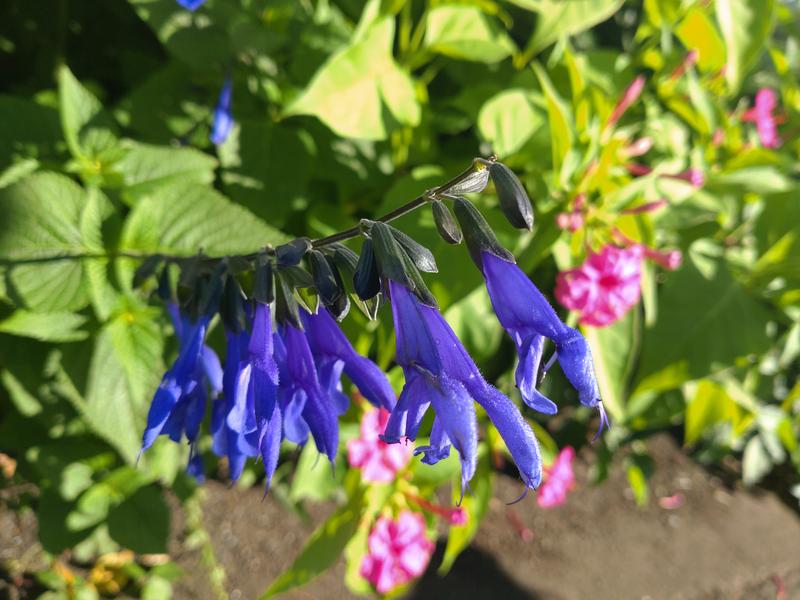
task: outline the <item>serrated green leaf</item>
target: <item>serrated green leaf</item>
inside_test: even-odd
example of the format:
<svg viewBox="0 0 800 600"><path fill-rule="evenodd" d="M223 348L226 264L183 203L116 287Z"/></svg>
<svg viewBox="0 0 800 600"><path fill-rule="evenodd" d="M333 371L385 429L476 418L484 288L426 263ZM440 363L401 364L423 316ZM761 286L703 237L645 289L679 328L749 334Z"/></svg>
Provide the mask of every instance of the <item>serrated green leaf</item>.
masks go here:
<svg viewBox="0 0 800 600"><path fill-rule="evenodd" d="M14 261L26 261L47 257L81 254L85 249L82 243L79 225L81 212L86 202L85 192L69 178L52 173L37 173L7 188L0 190L0 210L4 214L0 224L0 257L13 262L6 268L6 294L20 304L32 310L44 312L55 312L80 309L88 303L83 267L80 261L68 260L37 263L13 264Z"/></svg>
<svg viewBox="0 0 800 600"><path fill-rule="evenodd" d="M217 160L209 155L192 148L184 147L179 148L137 143L133 142L126 145L124 157L115 164L121 174L123 187L122 196L128 204L135 204L137 200L163 185L175 182L209 184L213 182Z"/></svg>
<svg viewBox="0 0 800 600"><path fill-rule="evenodd" d="M24 310L17 310L10 316L0 322L0 332L50 342L68 342L86 339L89 333L79 328L88 320L84 316L70 312L50 313L36 313Z"/></svg>
<svg viewBox="0 0 800 600"><path fill-rule="evenodd" d="M201 249L211 255L246 253L257 250L268 244L277 245L287 240L287 236L266 224L245 209L232 203L213 189L194 183L175 182L160 188L151 195L141 199L129 215L124 225L121 244L121 249L166 254L193 255Z"/></svg>
<svg viewBox="0 0 800 600"><path fill-rule="evenodd" d="M76 158L90 159L114 147L117 143L113 130L113 124L109 116L104 113L102 103L77 80L67 66L61 66L58 71L59 101L62 130L70 152Z"/></svg>
<svg viewBox="0 0 800 600"><path fill-rule="evenodd" d="M483 13L478 7L445 5L431 9L427 17L425 35L425 44L431 51L455 58L488 63L499 62L513 53L517 48L495 19Z"/></svg>
<svg viewBox="0 0 800 600"><path fill-rule="evenodd" d="M386 17L375 21L360 40L331 57L317 72L302 94L286 108L286 115L310 114L316 116L340 136L374 140L386 139L392 124L385 119L387 110L400 124L416 126L420 119L420 108L417 102L413 83L409 75L396 64L392 56L395 25L393 17Z"/></svg>
<svg viewBox="0 0 800 600"><path fill-rule="evenodd" d="M97 337L89 369L85 399L80 408L87 421L98 434L116 448L129 464L134 463L138 454L149 400L156 386L160 375L161 355L163 341L150 309L143 309L132 306L113 319L100 332Z"/></svg>

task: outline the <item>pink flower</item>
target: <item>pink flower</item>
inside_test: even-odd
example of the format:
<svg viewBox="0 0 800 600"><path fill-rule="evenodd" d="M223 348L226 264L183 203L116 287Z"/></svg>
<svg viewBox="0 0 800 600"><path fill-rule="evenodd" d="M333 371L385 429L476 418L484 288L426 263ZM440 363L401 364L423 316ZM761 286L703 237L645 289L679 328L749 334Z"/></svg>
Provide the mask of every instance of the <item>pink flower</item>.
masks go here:
<svg viewBox="0 0 800 600"><path fill-rule="evenodd" d="M558 274L555 295L560 304L569 309L581 312L580 323L600 327L608 325L618 320L632 307L638 302L641 294L640 281L641 265L644 253L643 247L637 244L627 248L606 245L599 254L592 252L581 266Z"/></svg>
<svg viewBox="0 0 800 600"><path fill-rule="evenodd" d="M640 96L644 88L646 80L642 75L636 77L632 83L628 87L618 101L607 123L607 127L613 127L628 109Z"/></svg>
<svg viewBox="0 0 800 600"><path fill-rule="evenodd" d="M742 120L756 123L757 130L762 146L766 148L775 148L779 146L781 142L777 134L777 118L772 114L777 106L777 98L774 91L768 88L762 88L757 93L755 99L755 106L743 115Z"/></svg>
<svg viewBox="0 0 800 600"><path fill-rule="evenodd" d="M396 521L387 517L379 517L368 537L368 553L361 563L360 574L372 584L379 593L384 594L424 573L435 545L426 537L424 520L421 514L409 511L402 511Z"/></svg>
<svg viewBox="0 0 800 600"><path fill-rule="evenodd" d="M397 472L404 468L410 460L412 448L406 444L387 444L378 438L382 434L389 418L389 412L382 408L377 410L371 409L364 413L361 421L359 438L350 440L347 445L349 465L362 469L362 476L365 481L376 483L387 483L393 481Z"/></svg>
<svg viewBox="0 0 800 600"><path fill-rule="evenodd" d="M564 503L568 492L576 485L572 466L575 456L575 450L570 446L566 446L561 451L550 466L544 468L545 481L539 489L537 495L537 504L543 508L550 508Z"/></svg>

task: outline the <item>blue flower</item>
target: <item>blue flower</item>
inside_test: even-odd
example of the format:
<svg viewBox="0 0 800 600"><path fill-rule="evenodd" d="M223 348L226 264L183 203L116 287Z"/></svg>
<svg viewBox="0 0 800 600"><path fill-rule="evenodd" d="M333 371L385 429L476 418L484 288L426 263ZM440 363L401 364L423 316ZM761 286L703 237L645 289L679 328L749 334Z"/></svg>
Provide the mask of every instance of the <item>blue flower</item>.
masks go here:
<svg viewBox="0 0 800 600"><path fill-rule="evenodd" d="M347 396L342 393L340 380L342 371L349 377L365 398L377 407L382 407L391 412L396 402L394 391L382 370L370 360L358 354L327 310L320 309L315 315L301 308L301 317L305 330L307 340L317 366L320 379L337 406L337 412L342 413L346 410L349 403Z"/></svg>
<svg viewBox="0 0 800 600"><path fill-rule="evenodd" d="M241 474L247 458L256 456L258 452L254 394L250 384L252 369L248 352L249 336L246 331L236 333L226 330L226 352L223 381L223 395L214 405L212 410L211 431L213 440L212 449L217 456L228 456L229 475L232 480L237 480Z"/></svg>
<svg viewBox="0 0 800 600"><path fill-rule="evenodd" d="M310 432L320 453L327 455L330 460L334 460L338 447L338 428L337 411L329 396L327 388L322 386L306 334L288 321L280 327L280 341L275 343L275 355L280 371L279 404L283 416L285 436L291 441L302 444Z"/></svg>
<svg viewBox="0 0 800 600"><path fill-rule="evenodd" d="M512 401L486 381L446 321L436 308L422 304L410 290L401 284L389 281L390 295L397 339L397 359L404 371L406 383L382 436L387 443L398 443L402 437L415 439L423 416L431 403L436 414L430 445L416 450L425 454L423 461L432 464L448 455L450 445L455 446L462 459L462 489L475 473L477 454L477 424L473 399L482 406L505 441L527 487L534 488L541 482L542 465L537 441L532 430Z"/></svg>
<svg viewBox="0 0 800 600"><path fill-rule="evenodd" d="M178 4L183 7L191 11L194 11L204 4L206 0L177 0Z"/></svg>
<svg viewBox="0 0 800 600"><path fill-rule="evenodd" d="M217 356L204 342L210 316L201 317L196 323L181 315L176 305L170 304L168 308L179 342L179 354L172 366L163 377L151 403L143 436L141 452L149 448L159 435L167 435L174 441L179 442L184 435L193 444L205 414L208 392L216 396L221 388L222 371Z"/></svg>
<svg viewBox="0 0 800 600"><path fill-rule="evenodd" d="M576 330L563 323L547 300L534 284L515 263L488 252L482 252L481 266L494 310L501 324L514 341L518 349L519 363L516 372L516 381L524 401L531 407L541 412L552 414L557 411L555 404L535 389L537 382L545 336L554 342L558 361L567 378L578 392L580 402L586 406L599 408L601 416L601 431L608 422L602 404L589 346L585 338Z"/></svg>
<svg viewBox="0 0 800 600"><path fill-rule="evenodd" d="M282 417L278 399L279 370L275 359L271 316L269 304L256 303L252 331L248 345L248 350L251 369L250 384L250 392L253 396L253 407L258 434L257 447L262 458L266 475L266 485L268 489L278 461L281 441L283 436Z"/></svg>
<svg viewBox="0 0 800 600"><path fill-rule="evenodd" d="M232 80L229 75L225 81L219 95L218 101L213 114L213 122L210 137L211 142L216 145L220 145L226 141L232 130L234 123L232 112Z"/></svg>

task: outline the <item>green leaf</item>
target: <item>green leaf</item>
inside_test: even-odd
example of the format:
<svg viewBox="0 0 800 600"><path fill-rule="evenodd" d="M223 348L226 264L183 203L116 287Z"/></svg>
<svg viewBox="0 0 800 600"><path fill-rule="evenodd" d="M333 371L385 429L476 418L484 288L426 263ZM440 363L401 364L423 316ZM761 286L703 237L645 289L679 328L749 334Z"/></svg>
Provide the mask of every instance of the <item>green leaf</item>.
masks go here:
<svg viewBox="0 0 800 600"><path fill-rule="evenodd" d="M217 159L193 148L177 148L129 142L122 159L115 164L122 176L123 198L130 204L135 204L137 200L160 186L174 182L209 184L213 182Z"/></svg>
<svg viewBox="0 0 800 600"><path fill-rule="evenodd" d="M709 380L703 380L698 383L695 393L686 408L684 444L693 445L708 430L718 424L732 419L735 405L723 386L717 384Z"/></svg>
<svg viewBox="0 0 800 600"><path fill-rule="evenodd" d="M317 72L302 94L287 107L285 112L286 116L304 114L315 115L336 133L345 137L379 140L386 139L392 124L389 115L403 125L416 126L420 119L420 110L413 83L409 75L396 64L392 56L395 24L393 17L385 17L376 21L360 40L332 56Z"/></svg>
<svg viewBox="0 0 800 600"><path fill-rule="evenodd" d="M746 74L766 48L774 23L775 0L715 0L716 15L726 48L726 68L725 75L731 94L736 94Z"/></svg>
<svg viewBox="0 0 800 600"><path fill-rule="evenodd" d="M300 554L289 569L283 573L274 581L260 598L265 599L303 585L311 580L334 564L358 528L363 501L363 492L359 491L346 505L340 508L310 536Z"/></svg>
<svg viewBox="0 0 800 600"><path fill-rule="evenodd" d="M7 188L0 190L0 210L4 216L0 223L0 256L11 261L30 261L36 258L79 254L84 251L79 228L80 215L86 200L84 191L69 178L51 173L37 173ZM80 261L63 260L59 261L13 265L6 269L7 295L20 304L34 311L53 312L77 310L86 305L88 300L83 267Z"/></svg>
<svg viewBox="0 0 800 600"><path fill-rule="evenodd" d="M10 316L0 322L0 332L19 336L28 337L49 342L67 342L85 339L89 334L79 328L88 320L84 316L68 312L52 313L35 313L24 310L17 310Z"/></svg>
<svg viewBox="0 0 800 600"><path fill-rule="evenodd" d="M58 71L59 101L61 121L64 136L71 154L75 157L88 159L96 157L103 152L114 147L117 143L113 130L113 123L105 113L99 100L76 79L67 66L61 66Z"/></svg>
<svg viewBox="0 0 800 600"><path fill-rule="evenodd" d="M128 216L123 229L121 248L125 250L135 250L153 253L192 255L200 250L213 255L245 253L257 250L268 244L276 245L286 240L287 236L258 219L247 210L232 203L213 189L194 183L175 182L156 190L153 194L141 199Z"/></svg>
<svg viewBox="0 0 800 600"><path fill-rule="evenodd" d="M114 214L114 207L108 199L98 188L93 187L88 190L86 204L81 215L80 228L83 243L88 251L101 255L106 253L103 237L103 229L104 221ZM107 321L118 300L119 294L109 281L109 275L107 271L109 260L104 258L96 258L83 261L90 299L96 315L101 322Z"/></svg>
<svg viewBox="0 0 800 600"><path fill-rule="evenodd" d="M163 341L151 308L131 306L113 319L98 334L88 373L85 401L79 404L79 408L87 421L97 434L117 449L129 465L135 463L141 444L141 433L144 427L148 402L157 385Z"/></svg>
<svg viewBox="0 0 800 600"><path fill-rule="evenodd" d="M44 106L31 101L10 96L0 96L0 187L5 187L28 175L39 166L40 162L56 160L59 156L63 143L57 110Z"/></svg>
<svg viewBox="0 0 800 600"><path fill-rule="evenodd" d="M696 50L698 54L698 67L704 71L715 72L722 68L725 63L725 45L717 29L705 11L698 7L692 7L675 29L675 33L686 48Z"/></svg>
<svg viewBox="0 0 800 600"><path fill-rule="evenodd" d="M627 395L627 385L634 356L634 339L639 327L640 318L636 309L628 312L625 317L611 325L602 328L586 327L583 332L590 345L603 403L608 410L613 421L622 422L625 418Z"/></svg>
<svg viewBox="0 0 800 600"><path fill-rule="evenodd" d="M163 577L157 576L149 576L141 591L141 600L171 600L173 593L173 589L170 581Z"/></svg>
<svg viewBox="0 0 800 600"><path fill-rule="evenodd" d="M544 123L544 117L541 111L534 107L530 99L530 93L522 89L509 89L501 92L491 98L482 106L478 115L478 129L482 137L492 145L492 149L498 156L505 157L518 151Z"/></svg>
<svg viewBox="0 0 800 600"><path fill-rule="evenodd" d="M483 452L479 459L475 475L470 482L471 493L465 495L462 502L462 508L467 512L467 522L463 525L450 525L447 542L441 564L438 571L441 576L449 571L457 557L467 548L476 534L483 519L486 515L493 488L493 473L489 452ZM461 495L460 481L454 485L454 500L458 500Z"/></svg>
<svg viewBox="0 0 800 600"><path fill-rule="evenodd" d="M635 457L629 461L626 469L626 473L630 487L633 492L636 503L639 507L643 507L647 505L649 498L649 490L646 473Z"/></svg>
<svg viewBox="0 0 800 600"><path fill-rule="evenodd" d="M109 511L108 516L108 527L109 535L120 545L137 553L165 553L167 549L167 542L169 534L170 518L169 509L159 488L154 485L141 488Z"/></svg>
<svg viewBox="0 0 800 600"><path fill-rule="evenodd" d="M425 33L425 45L432 51L454 58L489 63L499 62L513 53L516 47L503 28L491 17L483 13L477 6L454 6L446 5L433 8L428 14Z"/></svg>
<svg viewBox="0 0 800 600"><path fill-rule="evenodd" d="M645 331L635 393L651 390L664 390L673 388L688 380L701 378L734 363L737 358L766 351L771 344L766 332L766 323L772 318L766 308L748 295L731 274L717 247L703 239L691 246L681 269L669 274L659 294L659 317L654 326Z"/></svg>
<svg viewBox="0 0 800 600"><path fill-rule="evenodd" d="M535 32L528 44L525 51L526 57L532 57L542 50L562 37L573 35L589 28L611 17L623 5L623 0L513 0L516 4L537 12L538 18Z"/></svg>

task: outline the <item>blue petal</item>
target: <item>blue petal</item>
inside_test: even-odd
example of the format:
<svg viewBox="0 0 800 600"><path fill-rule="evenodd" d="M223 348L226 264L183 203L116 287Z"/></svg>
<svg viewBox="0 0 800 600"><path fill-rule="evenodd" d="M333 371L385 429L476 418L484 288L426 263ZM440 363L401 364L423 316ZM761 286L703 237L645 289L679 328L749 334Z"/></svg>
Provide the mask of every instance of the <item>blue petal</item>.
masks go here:
<svg viewBox="0 0 800 600"><path fill-rule="evenodd" d="M338 415L344 414L349 407L350 401L347 395L342 391L341 378L344 362L337 359L327 359L318 363L318 374L322 388L327 391L329 397Z"/></svg>
<svg viewBox="0 0 800 600"><path fill-rule="evenodd" d="M599 388L594 369L591 351L585 338L575 329L569 328L566 333L556 340L556 348L558 361L565 375L578 392L580 402L584 405L590 407L596 407L601 400Z"/></svg>
<svg viewBox="0 0 800 600"><path fill-rule="evenodd" d="M552 306L524 272L515 264L485 251L483 255L483 271L487 287L494 310L501 324L510 333L518 329L531 328L540 334L553 339L559 337L567 328L559 318Z"/></svg>
<svg viewBox="0 0 800 600"><path fill-rule="evenodd" d="M198 453L193 446L186 469L186 473L194 478L198 484L202 484L205 480L203 457Z"/></svg>
<svg viewBox="0 0 800 600"><path fill-rule="evenodd" d="M204 4L206 0L177 0L178 4L187 9L191 11L197 10L200 6Z"/></svg>
<svg viewBox="0 0 800 600"><path fill-rule="evenodd" d="M282 330L283 341L286 349L288 376L293 384L306 393L306 401L302 416L309 428L319 452L327 455L332 462L335 457L338 446L338 421L334 408L327 398L320 385L316 369L308 342L304 333L290 324L286 324Z"/></svg>
<svg viewBox="0 0 800 600"><path fill-rule="evenodd" d="M313 315L302 309L301 314L306 331L308 342L313 354L317 357L335 357L344 362L344 371L366 399L376 406L392 410L396 401L394 392L385 374L374 362L358 354L335 321L325 309Z"/></svg>
<svg viewBox="0 0 800 600"><path fill-rule="evenodd" d="M523 480L528 487L535 488L541 483L542 465L538 443L530 426L512 401L498 390L484 381L472 380L466 384L470 394L482 406L502 437L516 464Z"/></svg>
<svg viewBox="0 0 800 600"><path fill-rule="evenodd" d="M214 350L204 344L202 349L201 360L204 374L208 382L212 392L212 397L215 397L221 393L223 385L223 371L218 357Z"/></svg>
<svg viewBox="0 0 800 600"><path fill-rule="evenodd" d="M533 334L524 340L519 351L519 363L515 373L516 383L526 404L533 409L545 414L557 414L557 406L549 399L539 392L536 388L544 343L544 336Z"/></svg>
<svg viewBox="0 0 800 600"><path fill-rule="evenodd" d="M429 465L433 465L448 457L450 453L451 444L442 424L442 420L437 417L434 421L430 438L430 445L417 447L414 451L414 456L424 452L425 455L422 460L422 462Z"/></svg>
<svg viewBox="0 0 800 600"><path fill-rule="evenodd" d="M141 451L148 449L154 442L156 438L160 435L179 399L181 395L181 386L175 379L170 371L164 377L155 394L148 413L146 428L143 434L142 446Z"/></svg>
<svg viewBox="0 0 800 600"><path fill-rule="evenodd" d="M430 404L430 399L427 395L427 386L423 377L417 370L406 370L406 381L398 401L391 413L384 430L380 437L385 443L399 443L403 437L415 440L423 418Z"/></svg>
<svg viewBox="0 0 800 600"><path fill-rule="evenodd" d="M462 470L462 492L467 483L474 475L477 463L477 423L475 409L472 399L463 386L457 381L444 376L427 380L427 394L430 398L438 420L440 420L442 429L460 455Z"/></svg>
<svg viewBox="0 0 800 600"><path fill-rule="evenodd" d="M304 445L307 441L309 433L308 425L303 418L302 414L306 403L306 394L301 390L297 390L292 393L282 393L279 397L279 402L283 418L283 426L284 436L290 441L299 445Z"/></svg>
<svg viewBox="0 0 800 600"><path fill-rule="evenodd" d="M272 415L263 421L260 428L259 439L259 448L264 465L266 480L266 491L268 491L270 486L271 480L277 466L279 455L282 436L282 420L280 407L275 403Z"/></svg>
<svg viewBox="0 0 800 600"><path fill-rule="evenodd" d="M250 361L256 369L262 372L277 384L279 379L278 368L274 356L273 337L269 304L257 303L253 322L252 331L248 345L248 350L250 357Z"/></svg>

